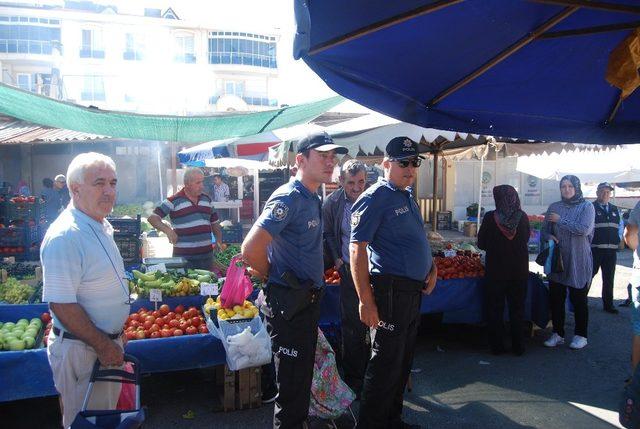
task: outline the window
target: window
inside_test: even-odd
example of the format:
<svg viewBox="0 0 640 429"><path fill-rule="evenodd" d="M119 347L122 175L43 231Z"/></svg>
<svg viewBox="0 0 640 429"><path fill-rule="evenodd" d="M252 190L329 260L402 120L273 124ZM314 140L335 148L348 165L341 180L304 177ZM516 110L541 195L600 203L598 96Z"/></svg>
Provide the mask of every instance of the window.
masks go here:
<svg viewBox="0 0 640 429"><path fill-rule="evenodd" d="M180 63L196 63L195 49L194 36L190 35L183 34L175 36L174 40L175 50L175 54L174 61Z"/></svg>
<svg viewBox="0 0 640 429"><path fill-rule="evenodd" d="M144 38L142 35L130 33L125 34L125 50L123 54L123 60L135 60L139 61L144 59L144 51L145 47L144 42Z"/></svg>
<svg viewBox="0 0 640 429"><path fill-rule="evenodd" d="M30 91L35 92L35 87L31 84L33 83L31 74L22 73L18 73L16 76L16 81L18 88L19 88L26 91Z"/></svg>
<svg viewBox="0 0 640 429"><path fill-rule="evenodd" d="M82 43L80 51L80 58L104 58L105 56L102 40L102 33L100 30L88 29L82 29Z"/></svg>
<svg viewBox="0 0 640 429"><path fill-rule="evenodd" d="M277 68L276 55L276 44L275 37L245 33L210 32L209 37L209 64L231 64L246 65L270 68Z"/></svg>
<svg viewBox="0 0 640 429"><path fill-rule="evenodd" d="M104 84L102 76L84 76L84 82L81 97L82 101L105 101L106 97L105 96Z"/></svg>
<svg viewBox="0 0 640 429"><path fill-rule="evenodd" d="M240 81L225 81L224 86L224 94L235 95L241 98L244 96L244 82Z"/></svg>
<svg viewBox="0 0 640 429"><path fill-rule="evenodd" d="M149 17L155 17L160 18L161 16L161 9L151 8L145 8L144 11L144 16Z"/></svg>
<svg viewBox="0 0 640 429"><path fill-rule="evenodd" d="M21 19L21 17L0 16L0 53L10 53L31 54L50 55L52 52L52 46L59 46L60 38L60 32L59 23L54 25L53 21L46 19L40 19L35 21L29 18Z"/></svg>

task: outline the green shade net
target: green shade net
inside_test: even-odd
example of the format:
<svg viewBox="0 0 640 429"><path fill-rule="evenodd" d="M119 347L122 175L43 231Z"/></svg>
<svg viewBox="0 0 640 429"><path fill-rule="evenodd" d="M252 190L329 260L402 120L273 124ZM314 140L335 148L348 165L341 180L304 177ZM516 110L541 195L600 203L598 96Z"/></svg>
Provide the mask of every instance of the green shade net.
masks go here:
<svg viewBox="0 0 640 429"><path fill-rule="evenodd" d="M337 96L316 102L297 105L274 110L251 113L219 114L215 115L186 117L163 115L148 115L111 111L105 111L56 100L18 89L4 84L0 84L0 113L26 121L47 126L120 138L197 143L251 135L308 122L344 101L343 97Z"/></svg>

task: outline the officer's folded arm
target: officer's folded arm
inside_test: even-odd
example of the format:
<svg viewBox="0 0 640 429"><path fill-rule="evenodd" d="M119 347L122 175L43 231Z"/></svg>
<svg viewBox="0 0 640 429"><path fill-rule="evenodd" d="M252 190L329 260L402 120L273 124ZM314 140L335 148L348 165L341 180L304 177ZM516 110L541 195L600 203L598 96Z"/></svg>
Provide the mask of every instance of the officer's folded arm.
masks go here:
<svg viewBox="0 0 640 429"><path fill-rule="evenodd" d="M250 274L263 280L267 279L270 269L270 264L268 258L268 253L267 249L273 238L269 232L261 227L253 225L243 242L241 246L241 252L243 260L248 267Z"/></svg>
<svg viewBox="0 0 640 429"><path fill-rule="evenodd" d="M123 350L116 342L112 340L95 326L81 306L76 303L49 303L50 307L52 311L68 332L93 348L103 366L119 366L123 364Z"/></svg>
<svg viewBox="0 0 640 429"><path fill-rule="evenodd" d="M351 271L356 291L360 302L359 307L360 319L365 325L373 328L377 327L379 322L379 317L378 312L370 282L369 269L368 265L367 242L356 242L350 244L350 257Z"/></svg>

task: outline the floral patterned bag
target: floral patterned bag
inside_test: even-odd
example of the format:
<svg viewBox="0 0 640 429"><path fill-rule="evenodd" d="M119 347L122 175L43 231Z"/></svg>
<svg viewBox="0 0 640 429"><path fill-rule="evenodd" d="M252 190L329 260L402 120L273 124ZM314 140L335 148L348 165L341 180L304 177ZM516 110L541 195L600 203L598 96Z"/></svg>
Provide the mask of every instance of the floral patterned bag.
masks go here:
<svg viewBox="0 0 640 429"><path fill-rule="evenodd" d="M314 370L311 391L311 397L309 415L325 419L336 419L349 410L351 404L355 398L354 392L343 382L338 373L334 352L331 346L320 329L318 329L318 336L315 357Z"/></svg>

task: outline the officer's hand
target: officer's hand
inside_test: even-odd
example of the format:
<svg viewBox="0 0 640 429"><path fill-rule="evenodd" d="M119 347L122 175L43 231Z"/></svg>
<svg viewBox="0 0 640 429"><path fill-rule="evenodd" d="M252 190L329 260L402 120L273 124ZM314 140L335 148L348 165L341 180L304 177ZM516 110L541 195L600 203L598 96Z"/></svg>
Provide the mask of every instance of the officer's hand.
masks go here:
<svg viewBox="0 0 640 429"><path fill-rule="evenodd" d="M102 366L119 366L123 365L124 361L124 354L123 350L120 345L110 339L109 341L105 341L103 346L96 350L97 356Z"/></svg>
<svg viewBox="0 0 640 429"><path fill-rule="evenodd" d="M437 279L437 268L434 263L431 271L429 273L427 278L425 282L425 286L422 290L422 294L430 295L434 289L436 285Z"/></svg>
<svg viewBox="0 0 640 429"><path fill-rule="evenodd" d="M380 321L378 313L377 307L374 303L370 304L366 304L360 303L359 306L359 312L362 323L371 328L377 328Z"/></svg>
<svg viewBox="0 0 640 429"><path fill-rule="evenodd" d="M167 231L167 236L171 244L175 245L176 244L178 240L178 236L174 229L169 229L171 230Z"/></svg>

